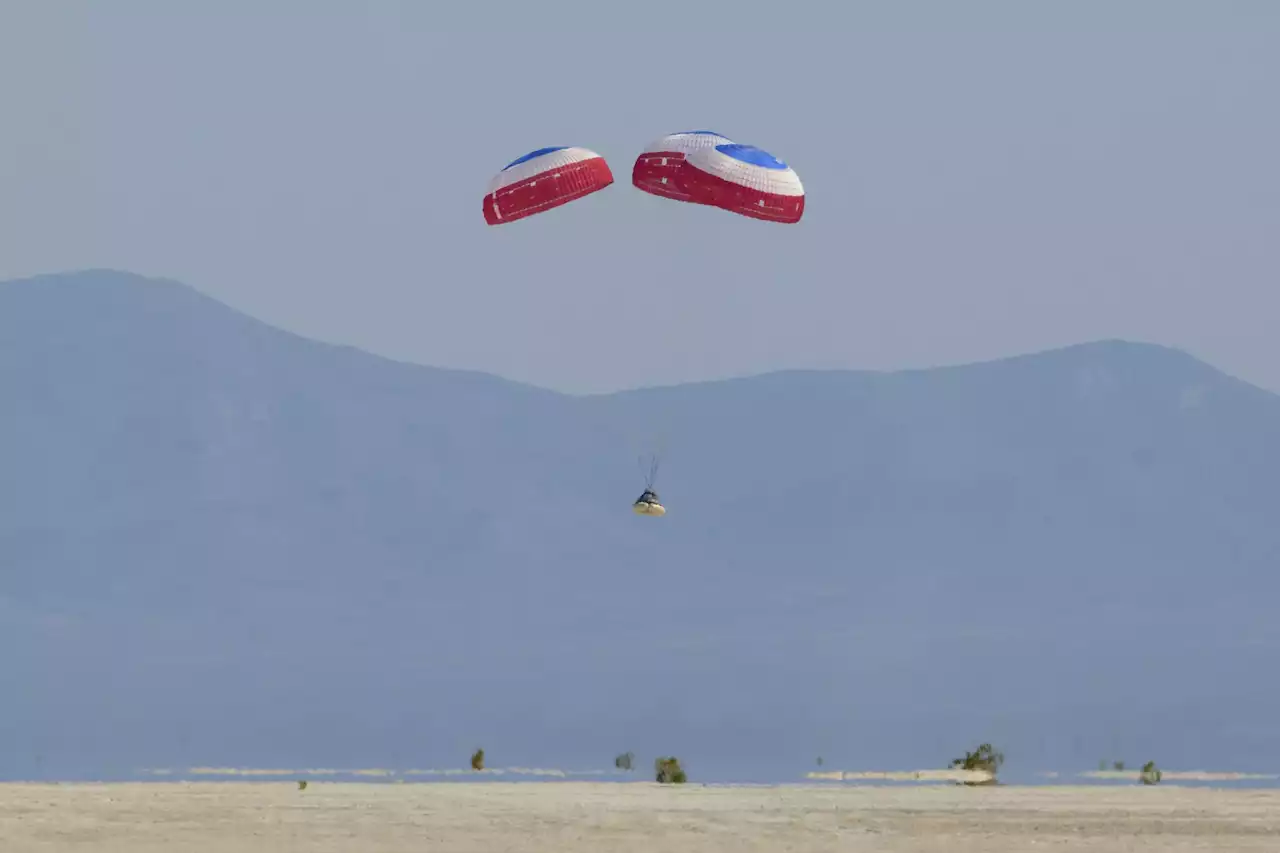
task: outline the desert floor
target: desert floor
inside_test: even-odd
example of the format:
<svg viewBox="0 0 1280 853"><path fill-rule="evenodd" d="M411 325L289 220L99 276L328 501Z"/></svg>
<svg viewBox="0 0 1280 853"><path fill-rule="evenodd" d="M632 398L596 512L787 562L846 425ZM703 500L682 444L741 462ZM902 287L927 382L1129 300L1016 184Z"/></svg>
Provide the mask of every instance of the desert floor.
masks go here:
<svg viewBox="0 0 1280 853"><path fill-rule="evenodd" d="M592 851L838 851L1095 851L1280 851L1280 791L1127 786L998 788L805 786L759 787L660 786L644 783L438 783L374 784L313 782L304 792L283 781L262 783L0 784L0 849L8 853L85 850L135 853L166 852L352 851L384 853L403 851Z"/></svg>

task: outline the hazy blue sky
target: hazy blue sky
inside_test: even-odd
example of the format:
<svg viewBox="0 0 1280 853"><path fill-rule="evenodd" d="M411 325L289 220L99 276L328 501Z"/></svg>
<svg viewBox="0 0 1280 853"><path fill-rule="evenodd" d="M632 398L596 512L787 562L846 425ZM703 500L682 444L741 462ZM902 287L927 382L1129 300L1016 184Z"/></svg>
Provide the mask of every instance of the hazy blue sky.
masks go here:
<svg viewBox="0 0 1280 853"><path fill-rule="evenodd" d="M1280 2L893 2L477 3L222 0L210 3L5 1L0 7L0 278L101 265L180 279L255 316L297 332L424 363L477 368L566 390L594 390L802 366L889 368L988 358L1106 336L1179 345L1240 376L1280 390ZM646 196L629 185L631 161L649 139L687 128L709 128L768 149L795 166L809 192L805 220L796 227L768 224ZM481 219L481 198L490 175L527 150L553 144L588 146L609 158L618 182L602 193L532 220L491 229Z"/></svg>

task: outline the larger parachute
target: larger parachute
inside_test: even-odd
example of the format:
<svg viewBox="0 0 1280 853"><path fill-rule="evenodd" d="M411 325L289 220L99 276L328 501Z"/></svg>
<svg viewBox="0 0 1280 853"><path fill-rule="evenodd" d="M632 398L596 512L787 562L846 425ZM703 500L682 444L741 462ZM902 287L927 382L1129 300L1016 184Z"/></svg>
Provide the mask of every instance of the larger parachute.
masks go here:
<svg viewBox="0 0 1280 853"><path fill-rule="evenodd" d="M803 186L797 174L784 162L756 146L732 143L697 149L688 155L682 167L681 183L691 194L691 200L757 219L789 224L798 222L803 215L805 198Z"/></svg>
<svg viewBox="0 0 1280 853"><path fill-rule="evenodd" d="M493 178L483 201L483 216L488 225L504 224L544 212L605 188L613 183L614 177L605 159L595 152L584 148L563 146L537 149L513 161Z"/></svg>
<svg viewBox="0 0 1280 853"><path fill-rule="evenodd" d="M680 201L694 201L693 194L683 183L683 166L688 156L694 152L719 145L733 143L729 138L710 130L680 132L665 136L650 143L637 158L633 166L632 183L638 189L657 196Z"/></svg>
<svg viewBox="0 0 1280 853"><path fill-rule="evenodd" d="M802 218L805 199L803 185L793 169L766 151L751 145L740 144L715 131L701 130L669 134L648 144L633 164L632 183L639 190L665 198L715 207L752 218L783 223L796 223Z"/></svg>

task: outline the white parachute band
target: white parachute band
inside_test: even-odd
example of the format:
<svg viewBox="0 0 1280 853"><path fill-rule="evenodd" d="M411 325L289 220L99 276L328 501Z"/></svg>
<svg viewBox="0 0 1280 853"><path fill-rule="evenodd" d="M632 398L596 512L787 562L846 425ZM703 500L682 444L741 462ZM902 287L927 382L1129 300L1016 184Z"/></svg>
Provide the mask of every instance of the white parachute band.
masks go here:
<svg viewBox="0 0 1280 853"><path fill-rule="evenodd" d="M697 169L729 182L755 191L774 195L798 197L804 195L803 186L797 174L789 167L782 169L773 169L755 165L737 159L719 151L714 146L696 150L686 156L686 162Z"/></svg>
<svg viewBox="0 0 1280 853"><path fill-rule="evenodd" d="M491 182L488 192L492 193L511 185L516 184L542 173L565 167L591 159L603 158L596 152L581 147L569 147L559 150L550 152L518 164L498 173Z"/></svg>
<svg viewBox="0 0 1280 853"><path fill-rule="evenodd" d="M684 153L687 157L690 152L707 148L713 148L717 145L729 144L733 141L717 134L699 133L678 133L668 135L652 142L644 149L643 153L670 151Z"/></svg>

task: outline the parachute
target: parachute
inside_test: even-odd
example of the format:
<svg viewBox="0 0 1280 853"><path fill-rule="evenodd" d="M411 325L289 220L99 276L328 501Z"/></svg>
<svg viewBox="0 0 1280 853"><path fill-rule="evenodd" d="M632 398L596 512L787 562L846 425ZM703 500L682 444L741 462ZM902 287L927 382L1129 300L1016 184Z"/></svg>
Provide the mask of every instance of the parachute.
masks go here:
<svg viewBox="0 0 1280 853"><path fill-rule="evenodd" d="M804 190L798 175L784 162L765 151L754 146L730 142L697 149L689 153L682 165L680 178L683 188L690 193L692 201L713 206L748 217L782 223L796 223L802 218L804 207Z"/></svg>
<svg viewBox="0 0 1280 853"><path fill-rule="evenodd" d="M632 172L632 184L638 189L657 196L680 201L693 201L692 195L682 183L682 168L686 159L692 152L733 142L726 137L708 129L670 134L650 143L636 159Z"/></svg>
<svg viewBox="0 0 1280 853"><path fill-rule="evenodd" d="M497 225L507 223L538 214L608 187L615 179L603 156L584 148L562 146L537 149L513 161L493 178L483 201L483 216L488 225Z"/></svg>
<svg viewBox="0 0 1280 853"><path fill-rule="evenodd" d="M633 164L632 183L637 189L664 198L716 207L753 218L783 223L796 223L802 218L804 206L804 189L794 170L771 154L754 146L737 143L714 130L697 130L670 134L648 144Z"/></svg>
<svg viewBox="0 0 1280 853"><path fill-rule="evenodd" d="M665 508L661 503L658 495L653 489L659 464L658 456L652 456L650 460L645 479L645 490L633 504L633 510L637 515L660 516L665 515Z"/></svg>

